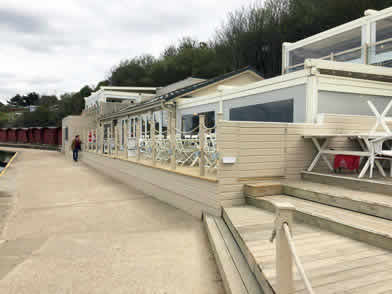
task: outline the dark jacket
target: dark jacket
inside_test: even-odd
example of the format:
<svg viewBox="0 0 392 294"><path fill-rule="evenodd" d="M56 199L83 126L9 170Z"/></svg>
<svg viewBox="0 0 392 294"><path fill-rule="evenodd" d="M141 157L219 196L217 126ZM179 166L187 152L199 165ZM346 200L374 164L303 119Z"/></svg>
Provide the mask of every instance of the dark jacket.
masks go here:
<svg viewBox="0 0 392 294"><path fill-rule="evenodd" d="M81 150L81 146L82 142L79 138L79 140L73 139L71 146L71 149L72 151L77 150Z"/></svg>

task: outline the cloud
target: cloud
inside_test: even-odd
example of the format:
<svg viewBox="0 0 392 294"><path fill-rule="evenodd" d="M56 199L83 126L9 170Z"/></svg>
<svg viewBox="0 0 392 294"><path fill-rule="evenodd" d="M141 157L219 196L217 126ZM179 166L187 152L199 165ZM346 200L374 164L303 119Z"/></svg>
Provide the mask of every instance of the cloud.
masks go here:
<svg viewBox="0 0 392 294"><path fill-rule="evenodd" d="M130 58L146 53L158 56L164 48L186 35L205 41L211 38L215 30L225 18L228 13L253 0L240 1L236 0L197 0L178 3L178 0L167 0L163 3L155 0L88 0L81 1L77 0L58 1L42 0L2 0L0 11L0 37L2 41L0 48L0 98L34 91L47 94L77 91L85 85L95 84L104 79L111 68L125 58Z"/></svg>
<svg viewBox="0 0 392 294"><path fill-rule="evenodd" d="M28 13L28 11L19 11L15 9L5 8L0 8L0 29L13 32L20 33L40 33L44 31L49 30L49 25L47 21L38 15L33 15Z"/></svg>

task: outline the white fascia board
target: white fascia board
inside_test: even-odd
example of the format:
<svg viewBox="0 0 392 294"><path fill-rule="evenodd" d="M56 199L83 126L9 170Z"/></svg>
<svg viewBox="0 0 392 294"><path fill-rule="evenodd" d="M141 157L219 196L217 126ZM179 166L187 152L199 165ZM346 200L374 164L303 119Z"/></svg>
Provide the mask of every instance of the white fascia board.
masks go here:
<svg viewBox="0 0 392 294"><path fill-rule="evenodd" d="M361 64L346 62L341 62L324 60L316 59L307 59L305 62L305 68L310 68L325 69L333 71L337 71L357 73L361 73L369 75L392 77L392 68L371 65Z"/></svg>
<svg viewBox="0 0 392 294"><path fill-rule="evenodd" d="M156 95L154 94L146 94L138 92L126 92L114 91L110 91L106 90L104 93L105 96L110 96L114 95L128 97L141 97L139 96L146 97L152 97Z"/></svg>
<svg viewBox="0 0 392 294"><path fill-rule="evenodd" d="M307 76L309 76L309 70L301 70L272 78L264 80L236 88L236 89L229 90L222 92L218 92L211 95L201 96L202 97L176 99L178 109L182 109L200 105L208 104L252 95L271 91L299 85L307 83Z"/></svg>
<svg viewBox="0 0 392 294"><path fill-rule="evenodd" d="M383 82L368 80L358 79L328 75L319 75L319 91L339 92L346 93L352 93L357 94L382 96L391 97L392 95L392 84L387 82Z"/></svg>
<svg viewBox="0 0 392 294"><path fill-rule="evenodd" d="M312 43L326 39L336 35L353 29L361 26L369 22L373 22L392 15L392 7L390 7L385 9L378 12L378 13L366 16L360 18L333 28L320 33L301 40L294 43L288 43L286 48L290 51L304 46Z"/></svg>
<svg viewBox="0 0 392 294"><path fill-rule="evenodd" d="M131 87L109 86L104 86L100 88L104 90L126 90L141 91L145 90L146 91L153 91L157 90L157 87Z"/></svg>

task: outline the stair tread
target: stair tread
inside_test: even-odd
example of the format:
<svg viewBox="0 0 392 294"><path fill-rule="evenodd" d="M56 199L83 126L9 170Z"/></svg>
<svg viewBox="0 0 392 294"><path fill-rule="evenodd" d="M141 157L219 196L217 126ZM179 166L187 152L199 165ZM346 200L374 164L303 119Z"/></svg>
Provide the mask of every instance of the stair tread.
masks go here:
<svg viewBox="0 0 392 294"><path fill-rule="evenodd" d="M215 255L216 257L218 267L222 277L223 283L225 287L226 292L231 293L239 293L246 294L247 292L246 288L234 263L222 237L218 227L215 222L212 216L205 215L204 219L207 229L207 233Z"/></svg>
<svg viewBox="0 0 392 294"><path fill-rule="evenodd" d="M392 255L390 251L386 250L327 231L322 230L316 227L301 223L294 223L293 230L293 238L298 254L313 287L316 293L355 293L365 287L371 290L371 284L386 282L392 271ZM269 238L271 234L275 217L274 213L255 207L246 205L236 207L224 208L224 217L229 226L230 230L235 230L238 234L236 238L241 248L246 248L246 255L249 263L257 263L272 286L275 282L275 244L270 243ZM303 283L295 269L294 277L296 293L305 293ZM386 291L392 291L392 283L388 286L383 285L382 289Z"/></svg>
<svg viewBox="0 0 392 294"><path fill-rule="evenodd" d="M262 291L251 271L228 228L221 218L217 218L206 214L204 217L204 221L206 226L208 236L210 240L219 269L221 273L222 279L227 293L260 294Z"/></svg>
<svg viewBox="0 0 392 294"><path fill-rule="evenodd" d="M261 198L272 203L281 202L288 202L294 205L298 211L302 211L308 214L320 216L348 225L387 236L392 238L392 221L369 215L352 211L315 202L294 197L285 195L277 195L273 196L266 196Z"/></svg>
<svg viewBox="0 0 392 294"><path fill-rule="evenodd" d="M321 193L329 195L336 197L349 199L368 203L373 204L380 204L392 208L392 196L383 194L361 191L354 190L347 188L335 186L308 181L301 180L303 181L290 181L284 182L284 185L301 189L314 192Z"/></svg>

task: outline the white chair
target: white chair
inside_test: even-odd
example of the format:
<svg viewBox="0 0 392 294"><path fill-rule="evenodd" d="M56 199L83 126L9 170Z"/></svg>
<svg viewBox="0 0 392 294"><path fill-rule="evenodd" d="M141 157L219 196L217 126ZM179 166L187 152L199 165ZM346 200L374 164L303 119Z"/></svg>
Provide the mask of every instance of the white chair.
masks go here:
<svg viewBox="0 0 392 294"><path fill-rule="evenodd" d="M376 117L376 122L370 132L370 135L374 135L377 131L378 126L381 125L386 133L386 134L391 135L392 135L392 133L390 129L389 128L387 123L392 121L392 119L386 116L391 108L392 106L392 99L387 105L383 112L380 114L379 112L371 101L368 101L368 104L372 111L375 115Z"/></svg>
<svg viewBox="0 0 392 294"><path fill-rule="evenodd" d="M376 160L388 160L390 163L390 175L392 178L392 149L390 144L388 144L388 141L392 141L392 135L388 135L390 136L385 136L374 139L369 141L371 150L370 163L370 178L374 177L373 176L373 171L374 165ZM387 146L387 149L384 149L384 146ZM382 175L385 176L385 173Z"/></svg>

